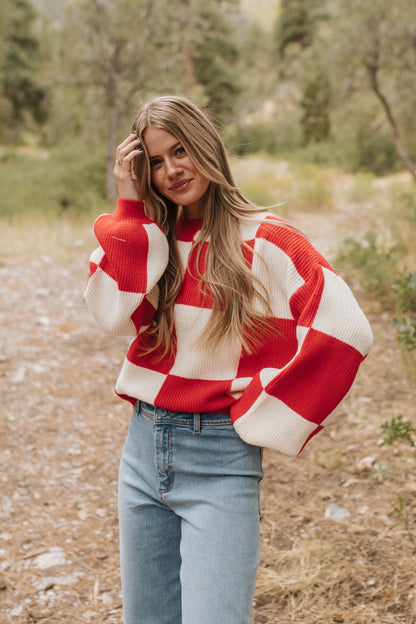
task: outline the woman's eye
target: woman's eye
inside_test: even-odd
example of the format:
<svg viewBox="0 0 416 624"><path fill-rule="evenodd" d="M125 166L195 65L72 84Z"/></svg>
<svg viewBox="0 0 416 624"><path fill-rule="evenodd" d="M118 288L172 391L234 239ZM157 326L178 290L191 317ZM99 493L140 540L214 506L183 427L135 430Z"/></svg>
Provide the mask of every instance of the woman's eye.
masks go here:
<svg viewBox="0 0 416 624"><path fill-rule="evenodd" d="M150 166L151 168L155 168L161 165L162 161L159 159L155 159L150 162Z"/></svg>
<svg viewBox="0 0 416 624"><path fill-rule="evenodd" d="M186 151L184 147L181 146L176 149L175 153L177 156L181 156L186 154Z"/></svg>

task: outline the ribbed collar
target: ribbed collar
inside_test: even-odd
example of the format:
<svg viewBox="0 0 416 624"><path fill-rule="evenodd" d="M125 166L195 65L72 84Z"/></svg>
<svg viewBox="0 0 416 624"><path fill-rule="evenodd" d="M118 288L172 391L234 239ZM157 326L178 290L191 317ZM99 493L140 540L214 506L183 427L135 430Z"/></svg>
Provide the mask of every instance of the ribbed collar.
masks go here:
<svg viewBox="0 0 416 624"><path fill-rule="evenodd" d="M189 241L193 240L196 234L202 227L203 223L203 219L188 219L182 214L178 221L177 226L177 238L180 240Z"/></svg>

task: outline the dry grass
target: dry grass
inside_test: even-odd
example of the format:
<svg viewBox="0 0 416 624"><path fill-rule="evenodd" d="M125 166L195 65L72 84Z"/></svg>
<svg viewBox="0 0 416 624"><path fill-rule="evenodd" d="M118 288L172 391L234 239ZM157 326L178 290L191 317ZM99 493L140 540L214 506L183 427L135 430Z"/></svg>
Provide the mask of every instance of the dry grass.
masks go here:
<svg viewBox="0 0 416 624"><path fill-rule="evenodd" d="M334 207L336 189L339 182L339 174L331 169L325 169L311 164L299 165L294 165L287 162L253 156L249 156L233 161L233 169L237 184L250 200L261 205L268 206L282 202L286 205L283 208L279 207L278 211L303 212L326 212Z"/></svg>
<svg viewBox="0 0 416 624"><path fill-rule="evenodd" d="M2 283L0 313L0 387L2 402L0 417L1 516L0 523L0 624L63 623L118 624L122 621L118 556L116 489L118 461L131 411L128 406L111 395L125 349L124 341L99 334L80 297L87 273L88 255L94 244L90 227L63 222L18 227L0 224L0 269ZM416 464L415 450L403 443L380 448L380 424L399 414L415 416L415 391L409 387L393 331L379 304L352 285L372 324L376 342L334 424L313 440L300 457L292 458L265 452L261 527L262 561L259 569L254 611L256 624L416 624ZM360 216L360 229L385 218L371 194L363 204L356 194L344 195L330 214L297 213L290 216L331 260L338 244L358 226L352 215ZM347 509L350 515L341 522L328 518L325 513L331 503ZM40 555L56 552L62 557L55 567L39 568Z"/></svg>

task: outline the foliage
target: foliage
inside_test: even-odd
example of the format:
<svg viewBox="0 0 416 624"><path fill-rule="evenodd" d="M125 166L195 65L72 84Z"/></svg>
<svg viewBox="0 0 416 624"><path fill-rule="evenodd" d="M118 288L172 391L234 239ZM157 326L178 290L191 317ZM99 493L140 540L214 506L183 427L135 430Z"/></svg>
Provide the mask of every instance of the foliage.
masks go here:
<svg viewBox="0 0 416 624"><path fill-rule="evenodd" d="M306 48L312 43L316 28L316 9L321 3L316 0L281 0L281 10L275 25L275 37L279 53L283 55L287 47L292 43L298 43L302 48Z"/></svg>
<svg viewBox="0 0 416 624"><path fill-rule="evenodd" d="M354 268L362 278L363 287L374 295L387 311L390 317L392 326L396 331L396 339L401 348L403 360L408 378L412 385L416 383L416 271L408 271L406 267L407 261L412 258L411 252L414 242L414 236L409 226L414 218L412 209L414 200L414 194L402 191L398 197L392 197L394 213L390 227L390 234L396 244L382 245L374 231L367 232L362 241L351 238L344 241L344 246L338 255L339 262L344 263Z"/></svg>
<svg viewBox="0 0 416 624"><path fill-rule="evenodd" d="M234 129L233 134L228 136L227 143L233 153L238 156L243 156L254 153L263 152L270 154L275 154L279 152L280 142L279 144L278 130L275 125L268 123L260 123L258 124L250 124Z"/></svg>
<svg viewBox="0 0 416 624"><path fill-rule="evenodd" d="M112 173L115 147L127 131L121 130L144 100L153 95L169 92L178 93L195 92L204 103L208 103L218 113L232 111L232 98L237 92L237 80L230 69L236 52L231 41L232 34L227 19L234 1L207 0L202 7L196 0L161 0L157 3L152 0L138 0L133 6L130 0L81 0L69 6L63 26L61 41L61 55L67 76L61 90L66 91L69 84L84 100L84 122L96 126L106 144L106 193L109 200L115 200L115 189Z"/></svg>
<svg viewBox="0 0 416 624"><path fill-rule="evenodd" d="M396 335L398 343L402 346L405 351L411 352L416 350L416 315L414 313L408 317L404 316L400 319L395 318L391 325L396 329Z"/></svg>
<svg viewBox="0 0 416 624"><path fill-rule="evenodd" d="M401 275L395 280L394 287L398 313L400 315L393 320L392 325L395 328L397 340L405 352L410 353L416 350L416 271L412 271Z"/></svg>
<svg viewBox="0 0 416 624"><path fill-rule="evenodd" d="M404 207L405 211L405 216L412 224L416 223L416 194L404 191L401 191L398 199Z"/></svg>
<svg viewBox="0 0 416 624"><path fill-rule="evenodd" d="M197 83L203 87L206 98L206 105L210 111L221 117L230 118L235 114L236 100L242 89L242 84L240 76L235 69L239 56L239 50L237 46L232 23L223 12L219 12L217 4L213 5L207 4L201 10L201 20L205 23L206 33L196 45L195 54L195 78Z"/></svg>
<svg viewBox="0 0 416 624"><path fill-rule="evenodd" d="M363 287L377 297L384 306L395 312L396 316L391 325L395 328L397 341L406 353L416 352L416 272L407 272L399 269L399 264L405 252L405 248L401 245L395 245L388 248L379 247L375 231L370 231L365 235L363 243L351 238L344 241L344 248L339 254L338 259L341 263L346 260L359 271L363 278Z"/></svg>
<svg viewBox="0 0 416 624"><path fill-rule="evenodd" d="M368 124L358 128L356 132L356 142L357 148L352 165L353 170L368 171L380 176L397 170L398 166L398 158L397 153L391 139L372 128Z"/></svg>
<svg viewBox="0 0 416 624"><path fill-rule="evenodd" d="M2 153L0 159L0 217L13 220L23 218L43 216L50 219L67 214L74 216L105 206L105 163L100 152L92 153L90 149L81 142L74 141L56 146L49 151L39 150L32 152L23 152L10 149Z"/></svg>
<svg viewBox="0 0 416 624"><path fill-rule="evenodd" d="M386 445L391 445L398 440L403 440L408 443L413 447L416 447L416 442L414 436L416 433L416 427L410 422L404 419L400 414L397 418L393 417L390 422L386 422L382 424L381 428L383 432L384 436L381 446Z"/></svg>
<svg viewBox="0 0 416 624"><path fill-rule="evenodd" d="M400 159L416 182L416 168L409 155L414 145L409 123L407 109L415 106L416 94L414 76L416 68L416 48L414 44L416 33L416 4L403 0L392 2L384 0L374 0L368 3L363 3L359 0L348 0L338 3L332 24L328 45L332 53L330 59L333 75L343 90L344 96L367 89L373 94L390 132L391 140Z"/></svg>
<svg viewBox="0 0 416 624"><path fill-rule="evenodd" d="M400 310L405 312L410 311L416 312L416 271L412 271L398 277L395 281L394 288L396 292L396 298L398 301Z"/></svg>
<svg viewBox="0 0 416 624"><path fill-rule="evenodd" d="M397 245L393 245L389 247L383 247L379 246L376 233L372 230L365 234L362 242L354 238L347 238L344 242L344 246L338 255L338 262L344 265L349 264L360 272L363 277L363 287L368 291L376 295L383 304L391 306L394 300L394 285L398 276L398 263L404 252L403 246Z"/></svg>
<svg viewBox="0 0 416 624"><path fill-rule="evenodd" d="M42 0L0 0L0 140L6 143L20 141L51 146L78 135L94 151L100 146L106 159L107 197L114 195L112 172L114 149L129 128L131 116L144 99L167 91L187 95L210 110L234 153L242 155L262 151L317 164L342 166L350 171L368 171L380 176L395 171L416 154L413 111L416 105L415 72L416 4L403 0L393 3L383 0L363 4L360 0L280 0L277 20L264 19L262 3L249 14L240 11L238 0L136 0L80 0L58 3ZM42 14L36 20L32 5Z"/></svg>
<svg viewBox="0 0 416 624"><path fill-rule="evenodd" d="M15 127L22 122L26 112L30 114L37 123L44 123L47 117L46 100L46 91L39 83L36 76L37 64L39 60L39 41L34 29L36 14L29 0L4 0L0 6L0 20L2 24L0 33L2 41L0 60L0 133Z"/></svg>
<svg viewBox="0 0 416 624"><path fill-rule="evenodd" d="M302 96L300 101L300 105L303 111L300 122L302 128L304 141L307 143L314 142L322 142L328 140L330 133L330 117L331 89L329 80L327 74L319 67L314 71L306 71L302 89Z"/></svg>

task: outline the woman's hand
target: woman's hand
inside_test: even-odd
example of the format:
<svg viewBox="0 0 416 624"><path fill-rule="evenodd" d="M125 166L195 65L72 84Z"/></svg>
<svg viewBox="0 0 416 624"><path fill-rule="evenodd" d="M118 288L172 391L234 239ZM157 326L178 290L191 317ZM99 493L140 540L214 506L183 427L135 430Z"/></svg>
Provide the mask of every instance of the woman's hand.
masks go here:
<svg viewBox="0 0 416 624"><path fill-rule="evenodd" d="M139 184L133 160L143 152L136 134L131 134L117 147L116 154L115 164L113 172L117 185L119 196L125 199L140 200L139 188Z"/></svg>

